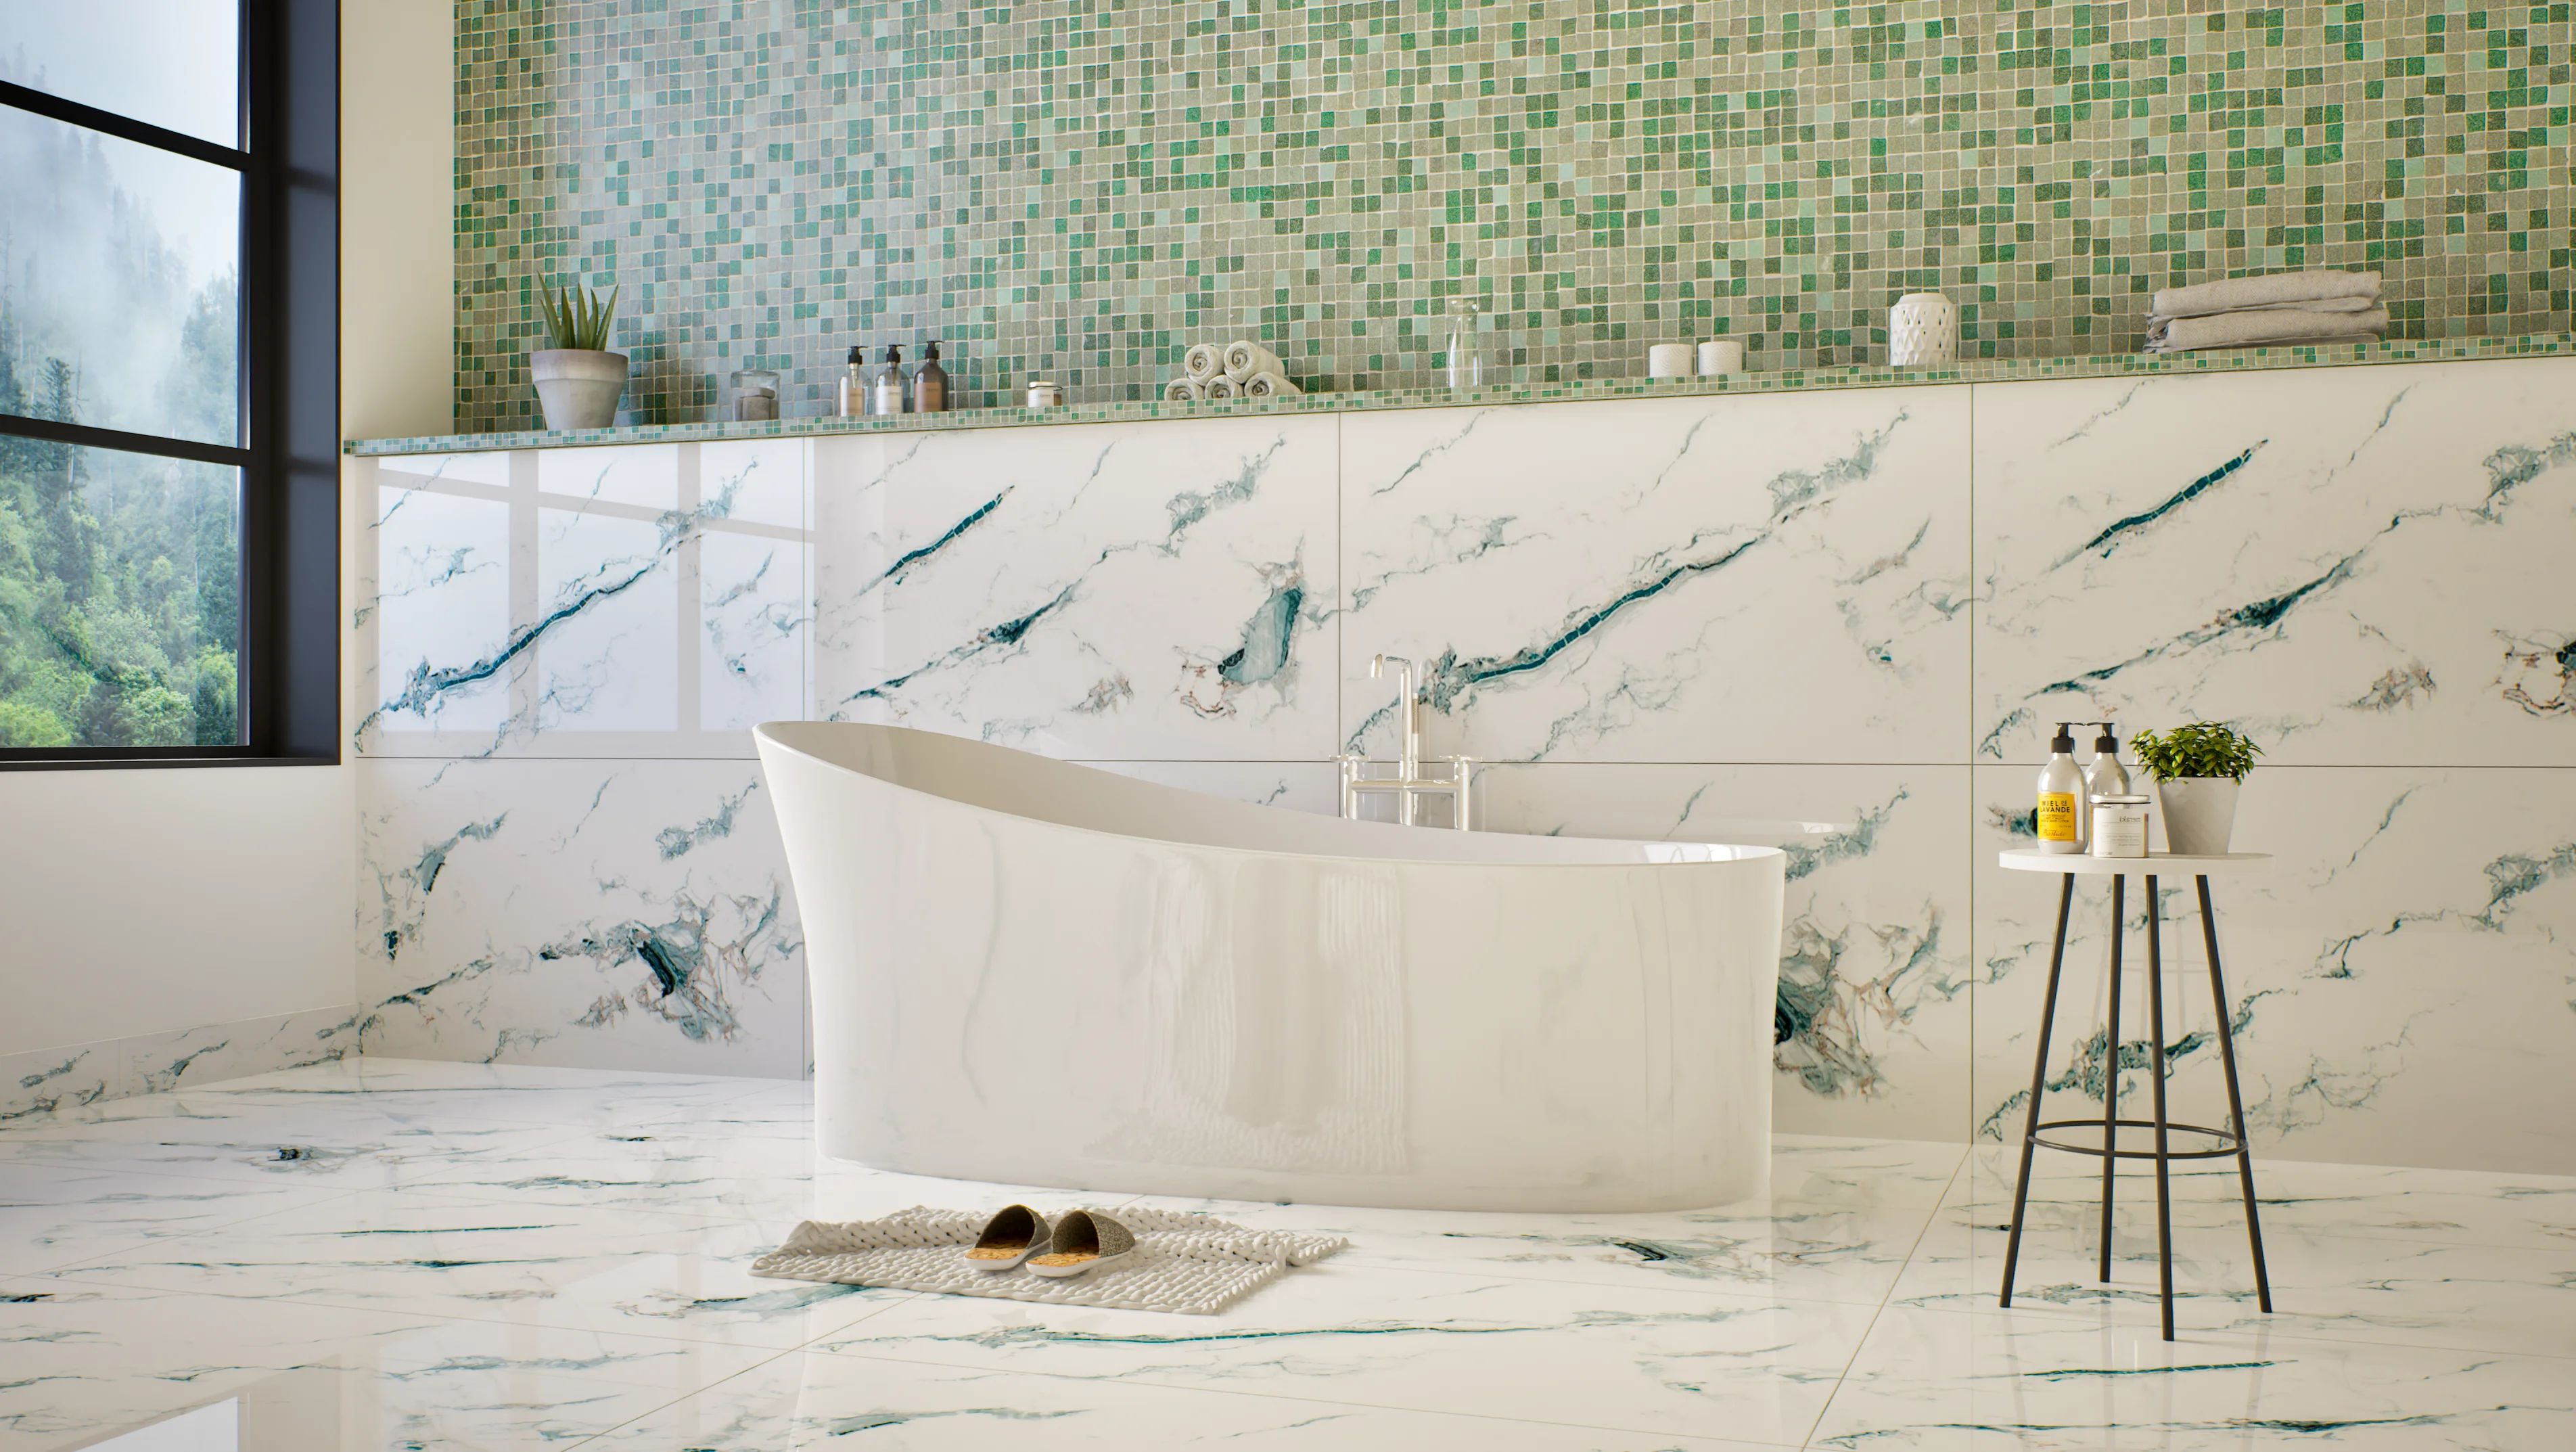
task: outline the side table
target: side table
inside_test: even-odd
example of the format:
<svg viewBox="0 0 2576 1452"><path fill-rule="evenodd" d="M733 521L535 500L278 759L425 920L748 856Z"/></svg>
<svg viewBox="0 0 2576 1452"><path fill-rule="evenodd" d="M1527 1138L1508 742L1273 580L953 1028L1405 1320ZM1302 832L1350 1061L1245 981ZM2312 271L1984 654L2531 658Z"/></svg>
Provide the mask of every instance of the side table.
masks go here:
<svg viewBox="0 0 2576 1452"><path fill-rule="evenodd" d="M2163 1340L2175 1340L2169 1166L2177 1159L2234 1158L2238 1165L2260 1308L2272 1311L2228 1007L2216 937L2209 881L2211 874L2248 870L2269 861L2269 854L2239 853L2199 856L2156 853L2144 858L2108 858L2013 849L1999 854L2003 869L2061 874L2060 898L1999 1304L2009 1308L2035 1149L2044 1147L2103 1159L2100 1281L2111 1278L2114 1174L2117 1159L2151 1159L2155 1162ZM2188 873L2195 877L2230 1115L2227 1130L2170 1122L2167 1115L2159 876ZM2079 875L2111 878L2109 979L2104 1108L2100 1119L2041 1120L2040 1114L2075 880ZM2145 881L2151 1034L2149 1060L2153 1118L2146 1120L2118 1118L2124 886L2132 873ZM2121 1126L2153 1129L2153 1150L2121 1149L2117 1137ZM2099 1147L2046 1138L2045 1131L2090 1128L2099 1123ZM2217 1148L2174 1151L2167 1140L2173 1129L2209 1137Z"/></svg>

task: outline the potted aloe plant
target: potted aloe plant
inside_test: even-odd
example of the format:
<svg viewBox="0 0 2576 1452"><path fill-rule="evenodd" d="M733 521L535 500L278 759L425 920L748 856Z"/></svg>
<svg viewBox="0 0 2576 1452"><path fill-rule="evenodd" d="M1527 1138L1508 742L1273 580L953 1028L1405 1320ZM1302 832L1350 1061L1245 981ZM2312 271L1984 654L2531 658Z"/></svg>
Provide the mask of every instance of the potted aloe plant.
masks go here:
<svg viewBox="0 0 2576 1452"><path fill-rule="evenodd" d="M539 301L552 346L529 354L531 379L541 401L548 428L557 430L605 428L612 424L628 379L629 357L604 349L617 298L614 287L604 300L593 289L568 287L540 290Z"/></svg>
<svg viewBox="0 0 2576 1452"><path fill-rule="evenodd" d="M2229 850L2233 818L2242 781L2262 751L2256 744L2224 724L2203 722L2179 727L2168 733L2142 732L2132 742L2138 758L2156 778L2168 851L2180 855L2222 855Z"/></svg>

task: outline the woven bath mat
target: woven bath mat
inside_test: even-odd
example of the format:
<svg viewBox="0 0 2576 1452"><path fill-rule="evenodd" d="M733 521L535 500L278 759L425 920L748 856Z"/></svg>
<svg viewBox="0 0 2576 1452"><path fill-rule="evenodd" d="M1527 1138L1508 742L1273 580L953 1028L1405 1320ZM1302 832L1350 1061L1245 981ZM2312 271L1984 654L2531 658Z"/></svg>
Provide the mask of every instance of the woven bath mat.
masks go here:
<svg viewBox="0 0 2576 1452"><path fill-rule="evenodd" d="M1297 1267L1347 1248L1344 1238L1257 1231L1201 1215L1146 1209L1106 1211L1136 1233L1137 1248L1125 1266L1066 1279L1041 1278L1023 1269L993 1274L971 1267L958 1251L975 1243L988 1215L915 1206L878 1220L841 1223L803 1221L780 1248L756 1260L751 1273L758 1276L1079 1305L1196 1314L1214 1314Z"/></svg>

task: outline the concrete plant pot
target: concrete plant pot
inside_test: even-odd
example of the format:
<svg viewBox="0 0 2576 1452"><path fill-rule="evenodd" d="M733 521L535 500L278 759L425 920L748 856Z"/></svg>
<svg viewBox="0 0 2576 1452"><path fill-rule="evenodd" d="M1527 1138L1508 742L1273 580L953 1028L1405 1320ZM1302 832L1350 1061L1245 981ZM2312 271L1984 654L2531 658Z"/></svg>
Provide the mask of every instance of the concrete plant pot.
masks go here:
<svg viewBox="0 0 2576 1452"><path fill-rule="evenodd" d="M612 426L630 372L628 355L605 351L549 349L529 353L530 377L540 399L549 430L597 429Z"/></svg>
<svg viewBox="0 0 2576 1452"><path fill-rule="evenodd" d="M2241 781L2231 778L2176 778L2157 783L2168 851L2178 855L2222 855L2228 852Z"/></svg>

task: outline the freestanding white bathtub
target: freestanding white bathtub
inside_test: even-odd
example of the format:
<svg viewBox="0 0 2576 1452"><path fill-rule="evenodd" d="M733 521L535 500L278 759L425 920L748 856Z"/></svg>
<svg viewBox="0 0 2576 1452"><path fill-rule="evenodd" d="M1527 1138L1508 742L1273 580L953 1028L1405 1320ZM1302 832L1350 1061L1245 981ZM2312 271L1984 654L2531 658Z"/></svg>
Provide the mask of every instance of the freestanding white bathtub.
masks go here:
<svg viewBox="0 0 2576 1452"><path fill-rule="evenodd" d="M1770 848L1518 836L1381 825L1237 803L959 738L878 725L777 723L756 732L808 938L819 1145L824 1154L909 1173L1091 1190L1419 1208L1625 1212L1720 1204L1764 1190L1784 858Z"/></svg>

